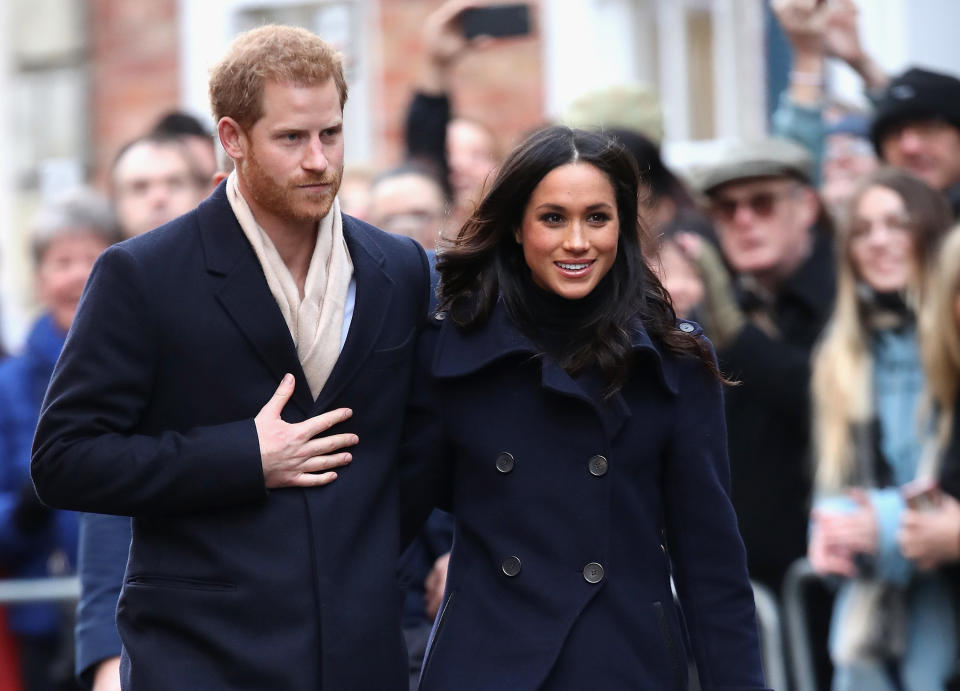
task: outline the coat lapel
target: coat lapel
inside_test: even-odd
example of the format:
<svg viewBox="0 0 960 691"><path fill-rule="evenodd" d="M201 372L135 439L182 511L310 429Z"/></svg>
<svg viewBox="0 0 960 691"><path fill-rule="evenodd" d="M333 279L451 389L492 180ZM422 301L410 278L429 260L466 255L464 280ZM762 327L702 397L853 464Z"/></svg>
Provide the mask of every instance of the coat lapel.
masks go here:
<svg viewBox="0 0 960 691"><path fill-rule="evenodd" d="M314 403L288 327L268 286L260 264L245 237L226 197L225 183L221 183L213 195L198 208L199 222L208 271L220 279L215 296L273 376L277 385L285 373L289 372L297 378L292 401L303 415L309 415Z"/></svg>
<svg viewBox="0 0 960 691"><path fill-rule="evenodd" d="M312 407L312 415L325 411L347 383L353 379L360 367L370 354L382 328L391 303L394 283L383 269L384 257L369 230L354 219L345 215L343 219L343 230L353 265L356 290L354 311L346 340L339 357L326 383Z"/></svg>
<svg viewBox="0 0 960 691"><path fill-rule="evenodd" d="M631 416L631 412L621 392L617 392L609 399L601 400L603 386L598 376L592 377L589 373L582 375L580 381L575 380L552 359L545 359L542 368L542 384L544 388L582 400L592 407L598 416L608 439L614 439ZM588 376L591 380L587 381Z"/></svg>

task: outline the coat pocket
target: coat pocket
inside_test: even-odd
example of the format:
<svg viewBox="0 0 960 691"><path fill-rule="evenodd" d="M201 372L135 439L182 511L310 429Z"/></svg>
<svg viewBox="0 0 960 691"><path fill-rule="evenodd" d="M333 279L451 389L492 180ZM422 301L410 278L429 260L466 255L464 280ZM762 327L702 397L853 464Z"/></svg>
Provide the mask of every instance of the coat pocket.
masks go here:
<svg viewBox="0 0 960 691"><path fill-rule="evenodd" d="M126 582L128 586L182 590L211 591L235 591L237 587L236 583L174 576L158 576L141 575L129 577Z"/></svg>
<svg viewBox="0 0 960 691"><path fill-rule="evenodd" d="M674 628L671 624L662 602L656 600L653 604L654 614L664 647L672 679L672 688L678 691L684 691L687 686L687 682L685 669L686 665L686 659Z"/></svg>
<svg viewBox="0 0 960 691"><path fill-rule="evenodd" d="M450 592L441 608L431 634L421 671L420 682L417 687L421 689L425 688L424 683L428 676L431 663L445 624L449 617L449 614L456 596L456 590Z"/></svg>

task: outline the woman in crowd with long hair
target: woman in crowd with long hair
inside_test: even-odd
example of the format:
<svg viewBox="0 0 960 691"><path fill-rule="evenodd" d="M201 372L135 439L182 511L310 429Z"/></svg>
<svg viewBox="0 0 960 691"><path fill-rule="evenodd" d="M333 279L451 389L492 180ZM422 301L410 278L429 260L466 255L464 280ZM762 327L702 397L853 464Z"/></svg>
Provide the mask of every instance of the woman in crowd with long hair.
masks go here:
<svg viewBox="0 0 960 691"><path fill-rule="evenodd" d="M949 496L960 497L960 379L960 226L956 226L945 238L937 258L936 268L932 273L920 318L920 331L923 336L923 360L926 371L932 407L935 413L937 447L940 451L939 485ZM905 524L901 540L906 551L927 567L960 558L960 527L954 532L943 536L943 550L938 550L918 533L913 541ZM956 512L956 502L944 497L942 508L946 514ZM920 522L922 514L933 520L936 512L914 511L910 517Z"/></svg>
<svg viewBox="0 0 960 691"><path fill-rule="evenodd" d="M815 499L811 522L809 558L816 571L843 579L834 606L829 643L835 669L833 689L932 691L942 688L951 668L955 645L952 601L948 586L934 575L920 574L899 549L897 537L905 504L903 487L930 472L921 461L928 434L920 416L925 383L917 335L916 306L923 303L924 285L942 236L950 224L950 211L940 194L909 174L891 169L880 169L867 176L851 200L849 216L838 233L838 290L836 307L814 358Z"/></svg>
<svg viewBox="0 0 960 691"><path fill-rule="evenodd" d="M694 323L677 320L665 291L643 259L637 210L638 171L624 147L604 135L554 126L530 136L503 164L490 190L454 241L438 253L439 310L421 341L420 370L405 451L415 492L431 491L457 517L457 529L445 594L420 679L423 691L507 688L519 691L575 689L686 689L688 640L704 691L724 688L757 689L763 686L752 596L729 490L720 376L710 346ZM675 581L685 628L670 589L671 574Z"/></svg>
<svg viewBox="0 0 960 691"><path fill-rule="evenodd" d="M920 320L924 359L932 408L935 413L936 444L935 453L939 462L937 487L930 491L931 500L908 510L903 515L899 537L901 552L923 570L930 570L951 564L954 585L958 584L956 562L960 560L960 439L960 308L960 225L947 234L938 256L935 270L932 274Z"/></svg>

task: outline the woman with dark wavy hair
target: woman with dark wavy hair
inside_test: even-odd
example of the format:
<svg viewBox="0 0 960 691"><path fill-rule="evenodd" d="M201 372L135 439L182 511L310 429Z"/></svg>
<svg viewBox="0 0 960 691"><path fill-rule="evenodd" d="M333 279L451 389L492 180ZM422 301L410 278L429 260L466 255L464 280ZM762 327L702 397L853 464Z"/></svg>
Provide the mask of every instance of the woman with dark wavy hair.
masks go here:
<svg viewBox="0 0 960 691"><path fill-rule="evenodd" d="M728 497L728 473L720 378L710 346L693 322L677 321L665 291L644 260L637 211L638 172L631 156L618 143L600 134L555 127L533 134L507 158L486 196L453 242L438 254L439 307L420 343L418 394L408 418L410 432L405 447L408 497L431 493L457 517L457 529L444 598L422 672L421 690L686 689L688 656L695 658L703 690L763 688L753 602L735 516ZM671 575L677 585L679 609L670 590Z"/></svg>

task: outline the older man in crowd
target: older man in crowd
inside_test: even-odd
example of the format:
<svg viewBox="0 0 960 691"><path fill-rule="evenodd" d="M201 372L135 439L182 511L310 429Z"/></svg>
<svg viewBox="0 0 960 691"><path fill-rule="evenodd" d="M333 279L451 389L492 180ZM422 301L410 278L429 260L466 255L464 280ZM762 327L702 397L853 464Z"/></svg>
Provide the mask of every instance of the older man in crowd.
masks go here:
<svg viewBox="0 0 960 691"><path fill-rule="evenodd" d="M50 510L38 501L29 476L30 447L46 387L75 315L80 296L95 260L105 248L119 239L114 217L106 199L88 189L79 189L43 206L31 228L37 296L44 312L31 329L22 352L0 364L0 569L13 577L28 578L62 575L72 572L76 564L77 516L72 512ZM70 660L70 619L59 605L50 603L29 603L9 607L9 627L18 636L24 691L65 691L73 688Z"/></svg>
<svg viewBox="0 0 960 691"><path fill-rule="evenodd" d="M721 163L703 172L697 183L709 202L724 260L734 273L730 282L723 265L705 242L697 259L707 286L704 307L704 325L716 345L722 370L741 384L727 389L726 401L733 498L747 550L750 576L778 592L789 564L805 554L809 483L808 463L810 420L809 384L811 351L833 305L834 281L830 234L812 180L812 161L804 149L790 141L771 138L760 142L734 145L725 152Z"/></svg>

